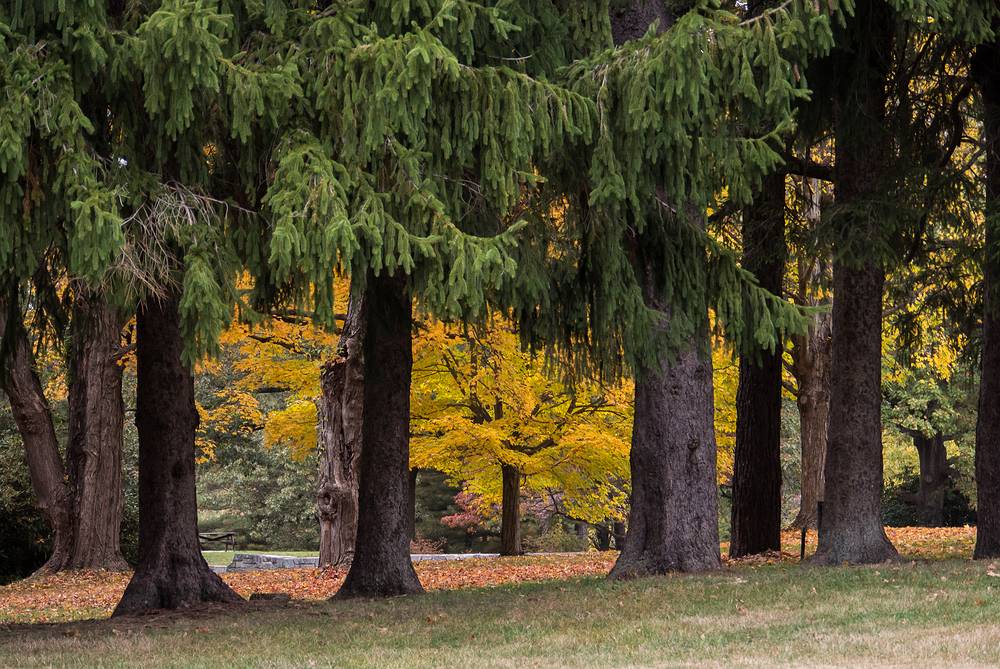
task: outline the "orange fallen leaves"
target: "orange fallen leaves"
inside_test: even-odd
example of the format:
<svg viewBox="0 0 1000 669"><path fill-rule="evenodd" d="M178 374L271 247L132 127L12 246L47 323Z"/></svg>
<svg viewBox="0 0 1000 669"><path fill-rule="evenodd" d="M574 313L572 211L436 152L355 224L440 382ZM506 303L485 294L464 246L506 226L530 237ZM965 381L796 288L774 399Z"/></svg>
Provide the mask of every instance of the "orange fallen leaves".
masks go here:
<svg viewBox="0 0 1000 669"><path fill-rule="evenodd" d="M0 624L68 621L109 616L130 578L129 573L89 572L71 572L25 580L0 588ZM591 552L585 553L447 561L417 562L416 571L427 590L492 587L531 581L562 580L607 574L618 554L614 552ZM290 594L293 599L317 600L331 597L343 582L345 570L289 569L225 574L223 578L242 596L248 597L255 592L278 592ZM970 558L975 540L975 527L954 528L887 528L887 534L904 558L929 559ZM784 532L782 538L783 552L737 561L734 566L752 566L798 560L799 532ZM815 552L816 534L810 531L807 542L807 556ZM723 555L729 547L723 543Z"/></svg>
<svg viewBox="0 0 1000 669"><path fill-rule="evenodd" d="M28 579L0 588L0 623L57 622L110 616L131 576L127 573L91 572L70 572ZM424 587L429 590L487 587L530 581L559 580L607 574L618 554L592 552L513 558L491 558L467 560L417 562L415 568ZM254 592L278 592L290 594L293 599L319 600L329 598L338 590L346 574L344 569L280 569L224 574L223 578L240 595L247 598Z"/></svg>

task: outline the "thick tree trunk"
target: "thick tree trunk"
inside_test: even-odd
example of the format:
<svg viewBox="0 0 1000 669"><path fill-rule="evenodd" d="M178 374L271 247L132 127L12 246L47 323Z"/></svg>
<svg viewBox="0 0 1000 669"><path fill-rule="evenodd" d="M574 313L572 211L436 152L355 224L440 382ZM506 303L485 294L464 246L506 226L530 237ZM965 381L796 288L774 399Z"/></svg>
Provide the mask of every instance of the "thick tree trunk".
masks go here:
<svg viewBox="0 0 1000 669"><path fill-rule="evenodd" d="M940 432L930 437L917 433L912 434L914 445L918 452L920 475L918 490L913 500L917 510L916 514L918 525L926 527L941 527L944 523L944 499L950 479L946 448L943 436Z"/></svg>
<svg viewBox="0 0 1000 669"><path fill-rule="evenodd" d="M64 479L64 471L50 408L35 368L30 342L21 322L21 315L15 293L12 289L9 296L0 296L0 350L3 354L2 374L0 379L11 406L13 417L24 445L29 474L37 505L52 529L52 555L37 573L53 573L65 568L69 562L73 545L72 495Z"/></svg>
<svg viewBox="0 0 1000 669"><path fill-rule="evenodd" d="M881 497L883 468L881 434L881 326L884 271L872 262L861 268L845 267L842 263L834 262L834 281L832 382L825 475L824 516L819 536L819 546L813 561L827 564L880 562L898 556L885 534L881 516Z"/></svg>
<svg viewBox="0 0 1000 669"><path fill-rule="evenodd" d="M366 302L362 295L351 297L343 331L339 340L336 357L324 365L321 377L322 393L318 408L319 419L318 439L321 455L317 493L317 508L320 521L320 567L348 565L353 559L358 520L358 487L364 401L364 359L363 350L366 316Z"/></svg>
<svg viewBox="0 0 1000 669"><path fill-rule="evenodd" d="M121 324L119 315L98 296L84 289L75 296L72 321L73 335L69 353L70 378L69 397L69 435L65 468L60 456L50 408L35 370L35 361L27 335L20 323L20 314L16 306L12 312L5 301L0 306L0 339L10 321L7 364L4 388L9 397L26 452L29 470L37 500L53 531L53 552L39 573L52 573L65 569L126 570L128 566L121 554L119 537L122 505L121 465L122 431L124 416L121 387L122 370L116 359L119 352Z"/></svg>
<svg viewBox="0 0 1000 669"><path fill-rule="evenodd" d="M736 405L737 411L730 554L733 558L781 549L781 477L780 444L781 434L782 346L780 341L773 352L761 351L754 355L740 357ZM745 209L743 227L743 267L755 274L761 286L777 296L782 292L786 246L784 236L784 174L765 177L762 188L752 206Z"/></svg>
<svg viewBox="0 0 1000 669"><path fill-rule="evenodd" d="M986 249L983 261L984 289L981 378L976 437L975 463L977 494L977 539L973 557L979 559L1000 558L1000 46L995 42L978 48L973 61L972 74L980 89L984 108L983 138L986 149L985 185L987 198L986 215Z"/></svg>
<svg viewBox="0 0 1000 669"><path fill-rule="evenodd" d="M424 592L410 559L407 514L407 483L409 467L409 426L410 410L412 301L406 277L400 276L369 276L366 289L367 325L364 341L365 374L359 488L359 517L354 560L337 597L382 597Z"/></svg>
<svg viewBox="0 0 1000 669"><path fill-rule="evenodd" d="M502 479L502 492L501 539L500 554L506 556L522 555L520 524L520 498L521 472L514 466L502 463L501 467Z"/></svg>
<svg viewBox="0 0 1000 669"><path fill-rule="evenodd" d="M632 491L628 530L623 551L610 574L611 578L627 578L678 571L699 571L720 567L716 470L716 449L713 420L712 367L706 339L676 357L663 362L658 370L645 370L638 376L635 386L635 410L631 454Z"/></svg>
<svg viewBox="0 0 1000 669"><path fill-rule="evenodd" d="M843 47L840 75L847 80L835 101L836 164L837 234L833 272L834 277L832 380L825 477L823 522L819 530L819 544L813 562L829 564L878 562L899 557L883 529L881 510L883 476L881 406L881 355L882 306L885 272L872 239L878 239L880 222L871 212L874 203L884 198L888 186L886 160L892 154L883 124L892 30L891 9L881 0L865 0L858 4L856 14L847 31L853 31L853 42Z"/></svg>
<svg viewBox="0 0 1000 669"><path fill-rule="evenodd" d="M136 570L114 612L115 616L141 613L159 609L185 608L205 602L238 602L243 600L208 567L201 553L198 537L195 474L195 433L199 418L195 407L193 374L182 361L183 339L180 327L179 295L171 294L161 299L150 299L140 308L137 319L137 377L136 422L139 444L139 556Z"/></svg>
<svg viewBox="0 0 1000 669"><path fill-rule="evenodd" d="M124 406L122 398L122 368L118 361L123 323L120 314L97 295L82 288L75 298L71 338L71 380L69 390L69 435L66 462L73 499L74 541L67 567L73 569L105 569L124 570L129 568L120 551L120 530L123 501L121 456L123 443Z"/></svg>

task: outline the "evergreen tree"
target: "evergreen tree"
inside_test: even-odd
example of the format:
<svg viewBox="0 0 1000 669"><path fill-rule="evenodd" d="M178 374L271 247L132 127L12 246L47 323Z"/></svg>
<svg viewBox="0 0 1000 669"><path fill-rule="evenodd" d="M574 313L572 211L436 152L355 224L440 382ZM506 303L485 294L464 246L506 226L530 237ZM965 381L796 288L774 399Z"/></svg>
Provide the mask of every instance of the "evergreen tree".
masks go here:
<svg viewBox="0 0 1000 669"><path fill-rule="evenodd" d="M340 596L402 594L421 590L409 558L407 491L412 312L413 302L443 318L470 321L486 318L490 301L503 307L519 300L512 279L538 284L538 276L517 265L513 250L524 225L526 196L539 180L535 170L541 155L555 154L567 139L588 137L595 112L591 101L535 76L565 59L559 10L555 4L488 3L442 1L357 3L289 12L284 29L297 46L295 64L308 84L303 97L307 112L289 126L273 158L274 173L264 201L275 225L267 241L268 266L258 273L277 293L285 289L298 299L313 299L318 319L332 315L330 282L334 268L352 276L354 298L365 303L362 351L364 363L363 415L360 430L358 526L354 559ZM525 34L544 46L531 56L516 52L522 36L512 20L526 20Z"/></svg>
<svg viewBox="0 0 1000 669"><path fill-rule="evenodd" d="M583 367L582 351L600 373L615 375L625 361L636 373L636 406L632 450L632 499L628 539L612 576L625 577L668 571L712 568L719 565L714 437L708 309L713 308L717 324L742 350L773 349L785 333L803 326L798 310L763 289L705 231L706 210L725 190L736 205L747 203L763 176L779 166L778 143L789 125L792 103L807 94L796 62L829 45L827 18L812 4L790 3L745 22L712 2L690 8L658 2L624 3L610 14L611 34L621 45L576 62L566 73L571 85L596 100L599 132L578 169L561 174L573 244L564 254L575 262L574 270L557 276L551 299L523 319L533 336L552 341ZM747 134L749 127L765 129L757 136Z"/></svg>
<svg viewBox="0 0 1000 669"><path fill-rule="evenodd" d="M108 140L108 129L89 120L87 111L101 104L102 93L90 80L107 56L93 37L93 25L102 20L102 9L89 6L62 13L45 3L0 4L0 81L5 91L0 126L0 284L0 384L10 400L25 449L35 495L51 526L53 551L42 571L56 571L68 568L125 569L118 543L122 504L121 475L122 422L121 369L116 360L121 346L122 313L93 282L98 282L121 240L121 221L114 204L114 191L102 182L106 169L99 153ZM63 459L49 406L36 372L35 349L65 341L69 383L69 433ZM33 333L24 326L29 304Z"/></svg>

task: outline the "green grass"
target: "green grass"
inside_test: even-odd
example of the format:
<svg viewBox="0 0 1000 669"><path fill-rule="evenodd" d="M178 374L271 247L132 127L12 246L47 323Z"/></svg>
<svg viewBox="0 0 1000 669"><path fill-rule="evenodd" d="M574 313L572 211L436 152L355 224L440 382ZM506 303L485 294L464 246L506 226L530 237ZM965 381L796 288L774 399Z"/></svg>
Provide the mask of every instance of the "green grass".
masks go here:
<svg viewBox="0 0 1000 669"><path fill-rule="evenodd" d="M316 551L296 551L274 550L242 550L234 551L212 550L203 550L202 553L209 565L214 566L225 566L230 564L235 553L263 554L302 557L316 557L319 553Z"/></svg>
<svg viewBox="0 0 1000 669"><path fill-rule="evenodd" d="M790 564L735 568L711 575L661 577L616 584L599 578L461 591L447 591L385 601L305 602L268 606L244 605L242 609L59 625L0 628L0 666L137 667L407 667L649 667L688 666L912 666L996 665L1000 660L1000 577L989 564L953 561L860 567L814 568Z"/></svg>

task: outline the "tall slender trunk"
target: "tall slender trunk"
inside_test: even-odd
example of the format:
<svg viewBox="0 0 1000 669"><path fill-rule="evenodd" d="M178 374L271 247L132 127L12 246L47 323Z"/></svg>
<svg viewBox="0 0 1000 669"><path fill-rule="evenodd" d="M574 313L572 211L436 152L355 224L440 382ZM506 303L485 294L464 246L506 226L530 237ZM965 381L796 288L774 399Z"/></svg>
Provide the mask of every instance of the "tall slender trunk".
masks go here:
<svg viewBox="0 0 1000 669"><path fill-rule="evenodd" d="M180 327L179 294L172 293L160 299L149 298L140 308L137 319L137 374L136 423L139 445L139 556L136 570L114 612L115 616L141 613L158 609L186 608L204 602L238 602L243 600L210 569L202 555L198 539L195 475L195 433L199 419L194 400L194 382L191 370L182 361L183 339Z"/></svg>
<svg viewBox="0 0 1000 669"><path fill-rule="evenodd" d="M828 311L814 315L807 333L791 337L791 373L795 380L800 427L800 506L792 528L817 528L819 501L823 498L826 450L830 397L830 372L832 352L832 316ZM829 281L829 262L823 257L808 257L800 254L796 260L798 277L795 302L803 306L829 306L817 300L818 287ZM815 231L821 223L821 196L819 180L808 180L810 201L805 213L811 230Z"/></svg>
<svg viewBox="0 0 1000 669"><path fill-rule="evenodd" d="M669 572L713 569L720 566L712 372L706 314L698 336L686 350L647 369L639 370L635 386L635 409L630 460L632 491L628 528L624 547L609 577L626 578ZM610 19L615 44L642 36L655 20L663 32L674 20L663 0L633 0L626 7L614 10ZM636 273L641 277L648 306L664 314L656 329L669 328L669 308L650 277L657 275L655 260L643 259L643 241L636 240Z"/></svg>
<svg viewBox="0 0 1000 669"><path fill-rule="evenodd" d="M986 149L985 185L987 198L986 213L986 248L983 260L984 290L981 379L976 436L975 464L977 495L977 539L973 557L979 559L1000 558L1000 45L995 42L977 48L971 72L980 89L984 111L983 138Z"/></svg>
<svg viewBox="0 0 1000 669"><path fill-rule="evenodd" d="M501 539L500 554L506 556L522 555L520 525L520 496L521 474L517 467L507 464L501 464L502 478L502 490Z"/></svg>
<svg viewBox="0 0 1000 669"><path fill-rule="evenodd" d="M799 511L791 526L797 528L816 528L818 519L818 504L823 496L828 423L830 404L830 370L832 351L832 317L828 314L821 314L816 316L807 334L792 338L792 368L798 390L797 397L800 425L801 470L800 479L801 494Z"/></svg>
<svg viewBox="0 0 1000 669"><path fill-rule="evenodd" d="M320 521L320 566L348 565L353 558L358 521L358 487L364 401L364 359L363 350L366 316L365 298L360 295L352 295L343 331L337 345L337 355L324 366L321 376L321 398L319 404L318 442L321 454L317 492L317 508Z"/></svg>
<svg viewBox="0 0 1000 669"><path fill-rule="evenodd" d="M29 474L38 507L47 520L52 531L52 554L39 573L51 573L63 569L72 554L73 528L71 509L72 497L64 478L64 470L50 407L35 369L33 353L27 333L22 325L16 287L11 287L6 295L0 296L0 337L3 362L2 386L9 400L14 420L24 445Z"/></svg>
<svg viewBox="0 0 1000 669"><path fill-rule="evenodd" d="M870 240L878 238L880 222L870 213L875 202L884 198L888 185L886 160L891 156L891 142L883 125L886 109L886 84L892 40L892 10L881 0L862 0L848 29L854 33L850 54L842 54L842 76L850 78L835 101L836 164L837 238L833 268L834 286L831 402L825 470L824 515L814 562L830 564L879 562L899 556L884 532L881 514L881 495L883 480L881 405L881 330L885 270Z"/></svg>
<svg viewBox="0 0 1000 669"><path fill-rule="evenodd" d="M737 412L730 552L732 558L781 549L781 476L780 445L781 433L782 345L780 341L773 352L763 351L740 357L736 406ZM743 267L755 274L761 287L779 296L782 292L786 247L784 235L784 208L785 182L783 173L765 177L761 191L744 213L743 226Z"/></svg>
<svg viewBox="0 0 1000 669"><path fill-rule="evenodd" d="M73 498L74 543L67 567L73 569L129 569L120 551L120 531L123 502L121 457L123 442L124 408L122 396L122 368L118 361L123 320L120 314L97 294L82 287L75 297L70 351L69 432L67 455L67 471Z"/></svg>
<svg viewBox="0 0 1000 669"><path fill-rule="evenodd" d="M363 398L364 408L359 486L359 519L354 560L337 597L383 597L424 592L410 558L406 508L409 449L410 391L412 365L412 300L406 277L400 273L395 276L369 275L366 288L367 327L364 339L365 378Z"/></svg>

